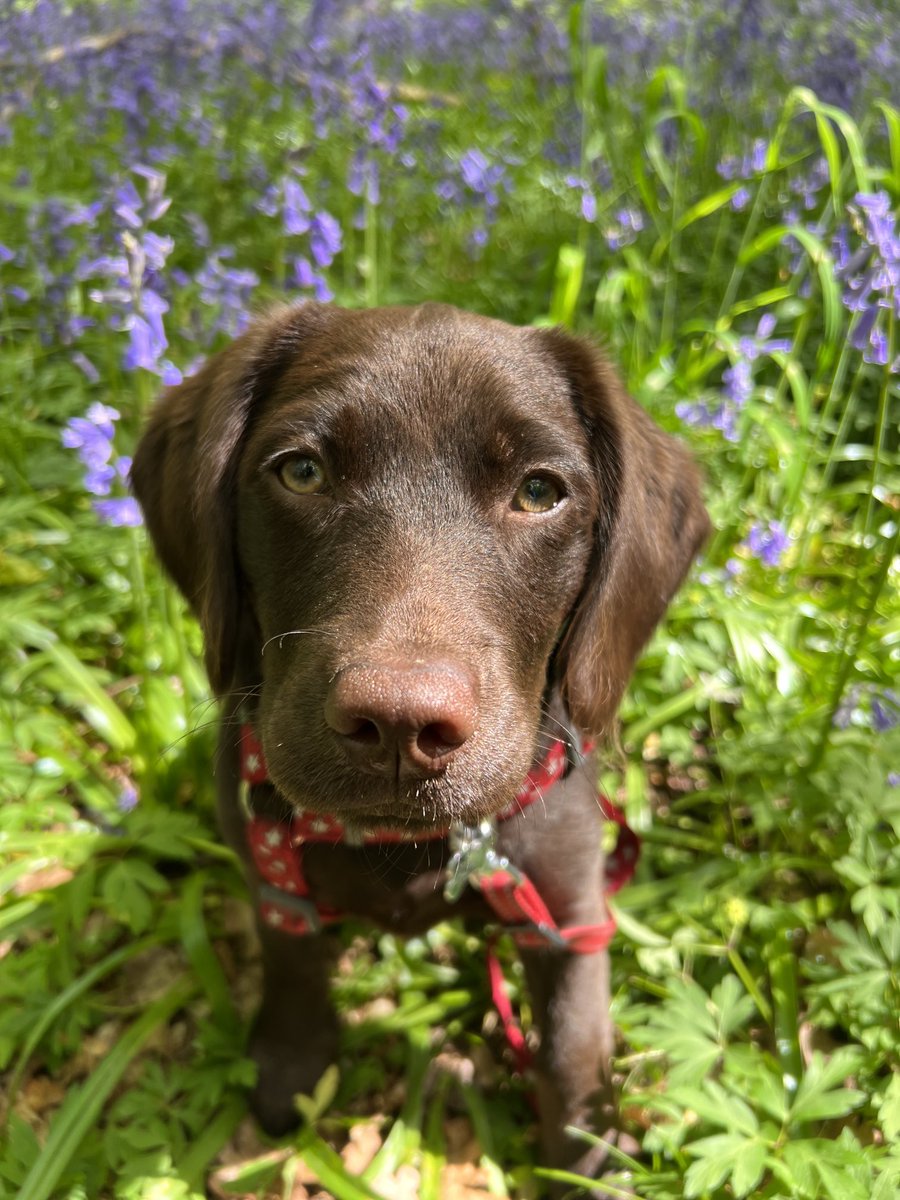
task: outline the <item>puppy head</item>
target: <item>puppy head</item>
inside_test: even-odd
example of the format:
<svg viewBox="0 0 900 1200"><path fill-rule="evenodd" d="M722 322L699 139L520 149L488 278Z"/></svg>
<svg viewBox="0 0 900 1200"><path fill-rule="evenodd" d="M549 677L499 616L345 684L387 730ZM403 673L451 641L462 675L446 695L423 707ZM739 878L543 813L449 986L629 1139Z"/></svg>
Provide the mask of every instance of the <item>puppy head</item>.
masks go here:
<svg viewBox="0 0 900 1200"><path fill-rule="evenodd" d="M691 561L707 527L694 470L685 453L634 406L596 351L560 333L519 329L442 306L357 312L306 304L272 314L158 403L135 457L132 479L161 559L197 612L205 634L208 672L216 692L262 683L257 721L273 780L291 802L368 823L473 820L510 802L535 755L543 699L557 685L580 729L598 734L608 727L637 655Z"/></svg>

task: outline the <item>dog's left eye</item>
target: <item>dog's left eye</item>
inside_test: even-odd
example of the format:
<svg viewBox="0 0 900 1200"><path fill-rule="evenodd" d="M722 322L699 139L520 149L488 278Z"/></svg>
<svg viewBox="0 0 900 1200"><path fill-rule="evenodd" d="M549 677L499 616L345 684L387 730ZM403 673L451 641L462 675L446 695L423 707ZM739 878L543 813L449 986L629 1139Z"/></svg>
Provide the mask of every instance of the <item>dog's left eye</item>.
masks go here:
<svg viewBox="0 0 900 1200"><path fill-rule="evenodd" d="M564 493L561 486L550 477L536 474L525 479L516 491L512 505L516 510L533 514L545 513L553 509L562 501Z"/></svg>
<svg viewBox="0 0 900 1200"><path fill-rule="evenodd" d="M305 495L315 494L323 490L326 482L323 466L314 458L298 455L282 460L277 469L278 478L285 488L296 494Z"/></svg>

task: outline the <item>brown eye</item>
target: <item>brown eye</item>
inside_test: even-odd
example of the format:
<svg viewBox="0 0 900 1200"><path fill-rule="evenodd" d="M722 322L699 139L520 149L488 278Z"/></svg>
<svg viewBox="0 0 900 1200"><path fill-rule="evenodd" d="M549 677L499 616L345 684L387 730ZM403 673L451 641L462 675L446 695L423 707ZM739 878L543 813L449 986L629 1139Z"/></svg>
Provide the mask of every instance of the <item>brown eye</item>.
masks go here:
<svg viewBox="0 0 900 1200"><path fill-rule="evenodd" d="M323 467L316 459L305 456L297 456L284 459L278 467L277 475L283 486L293 493L301 495L309 495L321 492L325 485L325 477Z"/></svg>
<svg viewBox="0 0 900 1200"><path fill-rule="evenodd" d="M513 501L513 507L517 510L528 513L537 514L548 512L557 506L563 498L562 488L553 479L540 475L535 475L525 479L516 492Z"/></svg>

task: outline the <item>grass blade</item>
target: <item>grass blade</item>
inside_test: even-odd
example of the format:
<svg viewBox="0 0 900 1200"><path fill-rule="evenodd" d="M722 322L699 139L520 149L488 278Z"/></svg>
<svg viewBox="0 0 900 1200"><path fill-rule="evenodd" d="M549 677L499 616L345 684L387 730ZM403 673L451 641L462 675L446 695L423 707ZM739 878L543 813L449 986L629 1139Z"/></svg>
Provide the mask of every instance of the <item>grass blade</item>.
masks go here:
<svg viewBox="0 0 900 1200"><path fill-rule="evenodd" d="M70 1092L53 1121L44 1148L25 1179L17 1200L49 1200L77 1149L99 1114L104 1103L121 1079L129 1065L153 1032L189 1000L195 991L194 985L179 981L165 996L154 1004L130 1026L114 1048L82 1086Z"/></svg>

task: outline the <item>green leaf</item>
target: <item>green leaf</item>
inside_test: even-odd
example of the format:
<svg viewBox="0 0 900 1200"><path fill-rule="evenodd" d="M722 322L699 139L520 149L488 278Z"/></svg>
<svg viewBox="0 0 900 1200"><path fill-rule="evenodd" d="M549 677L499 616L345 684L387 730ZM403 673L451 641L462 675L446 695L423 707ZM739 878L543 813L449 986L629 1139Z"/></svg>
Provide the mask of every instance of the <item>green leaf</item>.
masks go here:
<svg viewBox="0 0 900 1200"><path fill-rule="evenodd" d="M799 1085L790 1109L790 1120L796 1123L832 1119L847 1115L866 1100L865 1093L847 1087L835 1088L835 1084L842 1081L860 1066L860 1051L853 1046L837 1050L829 1061L819 1052L814 1052L805 1074Z"/></svg>
<svg viewBox="0 0 900 1200"><path fill-rule="evenodd" d="M106 873L101 884L101 895L108 910L113 916L123 921L136 933L142 932L149 925L154 909L150 893L161 893L169 890L166 882L149 864L140 859L132 857L113 864Z"/></svg>
<svg viewBox="0 0 900 1200"><path fill-rule="evenodd" d="M731 1178L731 1185L735 1196L739 1198L745 1197L756 1188L762 1177L768 1153L768 1147L760 1141L753 1141L745 1144L736 1154Z"/></svg>
<svg viewBox="0 0 900 1200"><path fill-rule="evenodd" d="M572 327L583 282L585 266L585 252L575 245L565 244L559 248L557 260L554 289L550 307L549 317L550 323Z"/></svg>
<svg viewBox="0 0 900 1200"><path fill-rule="evenodd" d="M293 1098L296 1108L308 1126L313 1127L327 1111L333 1102L337 1093L340 1076L339 1067L332 1062L325 1070L317 1082L313 1090L312 1096L298 1094Z"/></svg>
<svg viewBox="0 0 900 1200"><path fill-rule="evenodd" d="M698 1157L698 1161L691 1164L685 1175L685 1196L691 1198L716 1189L730 1177L741 1150L747 1145L745 1139L739 1135L723 1134L701 1139L685 1147L686 1152Z"/></svg>
<svg viewBox="0 0 900 1200"><path fill-rule="evenodd" d="M84 1084L69 1091L65 1101L54 1117L41 1154L29 1172L17 1200L48 1200L88 1131L94 1123L105 1101L120 1081L129 1064L155 1030L187 1002L193 993L193 987L180 980L162 999L156 1002L136 1021L130 1026Z"/></svg>
<svg viewBox="0 0 900 1200"><path fill-rule="evenodd" d="M240 1024L231 996L231 991L218 958L210 942L203 910L203 898L208 879L206 872L197 870L189 877L182 891L180 901L180 922L182 942L189 960L203 986L217 1020L224 1029L237 1030Z"/></svg>
<svg viewBox="0 0 900 1200"><path fill-rule="evenodd" d="M887 1143L897 1145L900 1141L900 1073L895 1069L879 1103L878 1110L879 1121Z"/></svg>

